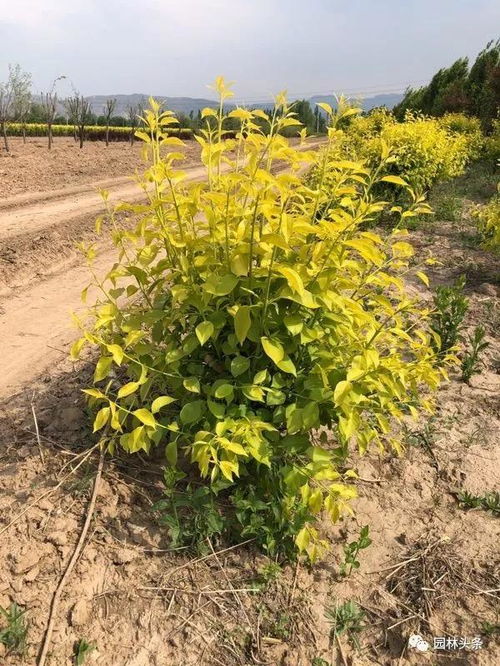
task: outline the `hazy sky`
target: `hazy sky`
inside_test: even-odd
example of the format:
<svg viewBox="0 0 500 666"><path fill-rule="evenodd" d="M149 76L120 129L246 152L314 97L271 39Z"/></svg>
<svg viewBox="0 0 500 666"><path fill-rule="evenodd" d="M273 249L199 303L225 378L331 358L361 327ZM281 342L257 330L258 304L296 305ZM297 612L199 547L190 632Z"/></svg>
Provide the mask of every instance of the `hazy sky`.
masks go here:
<svg viewBox="0 0 500 666"><path fill-rule="evenodd" d="M0 0L0 80L4 79L8 63L18 63L33 74L34 88L44 91L58 75L65 74L82 94L139 93L178 96L212 96L206 86L219 74L237 82L236 97L240 100L262 99L286 87L293 96L335 92L372 93L401 90L407 84L422 84L439 68L464 55L474 56L490 39L497 38L500 32L500 0ZM62 84L61 91L63 95L70 86Z"/></svg>

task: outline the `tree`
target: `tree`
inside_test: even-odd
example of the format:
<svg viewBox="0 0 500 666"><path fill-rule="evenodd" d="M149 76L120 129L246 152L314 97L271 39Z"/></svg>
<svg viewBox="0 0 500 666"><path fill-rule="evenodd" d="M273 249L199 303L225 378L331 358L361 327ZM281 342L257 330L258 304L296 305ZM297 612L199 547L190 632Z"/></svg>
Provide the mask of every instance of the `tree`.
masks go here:
<svg viewBox="0 0 500 666"><path fill-rule="evenodd" d="M18 64L14 66L9 65L9 72L7 82L0 84L0 127L4 141L5 150L9 153L9 147L7 135L7 123L16 120L21 117L25 117L29 109L31 100L31 74L24 72Z"/></svg>
<svg viewBox="0 0 500 666"><path fill-rule="evenodd" d="M127 108L127 118L131 129L130 136L130 145L133 145L135 138L135 131L139 125L140 119L144 112L145 103L143 99L138 104L134 105L129 105Z"/></svg>
<svg viewBox="0 0 500 666"><path fill-rule="evenodd" d="M106 146L110 145L109 144L109 131L111 118L115 110L117 101L116 98L108 98L103 108L103 112L105 117L106 125L106 133L105 138Z"/></svg>
<svg viewBox="0 0 500 666"><path fill-rule="evenodd" d="M52 125L53 125L57 110L58 100L56 89L56 83L60 80L67 78L63 75L58 77L54 80L50 91L46 93L41 93L41 104L42 106L44 119L47 125L48 135L48 148L51 149L53 137L52 136Z"/></svg>
<svg viewBox="0 0 500 666"><path fill-rule="evenodd" d="M500 107L500 40L488 43L486 47L479 53L473 65L469 68L468 58L459 59L449 67L440 69L433 77L428 85L418 89L407 88L403 101L392 110L400 121L408 110L421 112L429 115L438 116L451 112L460 112L474 115L481 119L484 128L489 131L493 120L497 117Z"/></svg>
<svg viewBox="0 0 500 666"><path fill-rule="evenodd" d="M85 126L89 124L93 116L90 102L77 92L75 92L74 96L65 100L65 106L67 109L70 116L71 120L78 131L79 143L80 150L83 146L85 133Z"/></svg>

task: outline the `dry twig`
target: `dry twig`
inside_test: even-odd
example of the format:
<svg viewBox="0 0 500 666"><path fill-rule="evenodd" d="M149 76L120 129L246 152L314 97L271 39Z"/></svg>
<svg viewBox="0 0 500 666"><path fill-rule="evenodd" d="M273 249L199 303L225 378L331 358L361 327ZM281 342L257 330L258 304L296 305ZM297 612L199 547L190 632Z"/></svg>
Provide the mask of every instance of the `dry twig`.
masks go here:
<svg viewBox="0 0 500 666"><path fill-rule="evenodd" d="M42 647L37 666L44 666L50 645L56 613L61 595L65 585L80 555L90 524L93 515L96 499L98 494L100 478L101 478L104 461L104 451L101 451L97 472L95 477L92 495L88 506L86 518L79 538L69 562L59 583L54 593L50 608L48 622L45 633Z"/></svg>

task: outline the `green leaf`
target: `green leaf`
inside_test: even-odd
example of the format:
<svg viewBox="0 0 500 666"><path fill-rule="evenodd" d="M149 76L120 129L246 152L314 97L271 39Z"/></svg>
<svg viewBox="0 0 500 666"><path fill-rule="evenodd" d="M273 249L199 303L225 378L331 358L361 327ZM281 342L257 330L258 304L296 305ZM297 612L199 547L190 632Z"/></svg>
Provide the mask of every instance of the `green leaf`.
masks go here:
<svg viewBox="0 0 500 666"><path fill-rule="evenodd" d="M144 408L134 410L133 414L135 417L147 426L156 427L156 421L154 417L149 410Z"/></svg>
<svg viewBox="0 0 500 666"><path fill-rule="evenodd" d="M236 336L241 346L245 340L251 325L250 308L247 306L240 306L237 311L235 315L234 321L235 329Z"/></svg>
<svg viewBox="0 0 500 666"><path fill-rule="evenodd" d="M118 392L117 396L118 398L122 398L132 394L133 393L139 388L140 384L137 382L129 382L121 387Z"/></svg>
<svg viewBox="0 0 500 666"><path fill-rule="evenodd" d="M225 399L232 398L233 394L234 394L234 390L232 384L225 383L215 388L215 397L219 399Z"/></svg>
<svg viewBox="0 0 500 666"><path fill-rule="evenodd" d="M271 340L270 338L265 337L261 337L261 341L265 354L270 358L278 365L280 361L282 361L285 355L284 350L280 342Z"/></svg>
<svg viewBox="0 0 500 666"><path fill-rule="evenodd" d="M180 414L180 419L183 424L187 425L198 421L202 417L205 407L205 403L202 399L185 404L182 408Z"/></svg>
<svg viewBox="0 0 500 666"><path fill-rule="evenodd" d="M225 408L224 404L220 403L210 400L208 400L207 403L209 411L217 418L223 418L225 414Z"/></svg>
<svg viewBox="0 0 500 666"><path fill-rule="evenodd" d="M101 357L98 361L94 373L94 382L101 381L107 377L112 363L112 357L110 356L108 357Z"/></svg>
<svg viewBox="0 0 500 666"><path fill-rule="evenodd" d="M202 347L214 333L214 327L212 323L207 321L201 323L196 327L195 331L199 341Z"/></svg>
<svg viewBox="0 0 500 666"><path fill-rule="evenodd" d="M294 364L291 359L287 356L284 359L277 363L277 365L282 371L292 375L296 376L296 369Z"/></svg>
<svg viewBox="0 0 500 666"><path fill-rule="evenodd" d="M298 335L302 330L304 323L302 317L298 314L292 314L294 315L289 315L284 318L284 323L289 332L293 335Z"/></svg>
<svg viewBox="0 0 500 666"><path fill-rule="evenodd" d="M245 386L242 390L244 395L251 400L262 402L264 401L264 393L263 389L259 386Z"/></svg>
<svg viewBox="0 0 500 666"><path fill-rule="evenodd" d="M230 273L229 273L221 277L213 275L207 280L204 287L207 292L219 296L223 296L227 295L233 291L239 281L238 277Z"/></svg>
<svg viewBox="0 0 500 666"><path fill-rule="evenodd" d="M173 441L168 443L165 449L165 454L166 458L170 465L174 467L176 465L178 456L177 447L177 441Z"/></svg>
<svg viewBox="0 0 500 666"><path fill-rule="evenodd" d="M253 382L255 384L261 384L265 382L267 378L267 370L265 369L256 373L254 377Z"/></svg>
<svg viewBox="0 0 500 666"><path fill-rule="evenodd" d="M237 356L231 360L231 372L234 377L236 377L242 374L247 371L250 366L250 359L245 357Z"/></svg>
<svg viewBox="0 0 500 666"><path fill-rule="evenodd" d="M159 412L161 408L170 404L176 401L176 399L172 397L168 396L160 396L153 400L151 406L151 410L153 414Z"/></svg>
<svg viewBox="0 0 500 666"><path fill-rule="evenodd" d="M100 409L95 418L93 426L93 432L96 432L101 429L107 424L111 411L109 407L104 407Z"/></svg>
<svg viewBox="0 0 500 666"><path fill-rule="evenodd" d="M183 384L184 388L188 391L195 393L200 393L200 383L198 378L194 377L191 377L184 379Z"/></svg>

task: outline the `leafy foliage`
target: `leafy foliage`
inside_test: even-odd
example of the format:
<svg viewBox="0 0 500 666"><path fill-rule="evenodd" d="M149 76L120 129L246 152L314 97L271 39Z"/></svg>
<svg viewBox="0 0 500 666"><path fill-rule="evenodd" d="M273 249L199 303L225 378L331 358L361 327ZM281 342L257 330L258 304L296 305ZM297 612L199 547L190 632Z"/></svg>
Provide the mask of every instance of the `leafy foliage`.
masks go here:
<svg viewBox="0 0 500 666"><path fill-rule="evenodd" d="M37 137L46 136L47 132L47 125L40 123L9 123L7 127L8 134L11 136L22 136L23 132L29 137ZM133 128L126 126L109 126L109 139L113 141L128 141ZM85 139L90 141L95 140L105 140L106 136L106 126L86 125L84 131ZM72 124L60 125L54 124L52 127L53 136L58 137L62 136L69 137L73 137L74 129ZM178 136L184 139L190 139L192 136L192 130L185 128L171 128L168 134Z"/></svg>
<svg viewBox="0 0 500 666"><path fill-rule="evenodd" d="M25 619L25 614L26 610L21 608L14 602L6 609L0 606L0 619L3 618L5 626L0 629L0 643L6 647L8 653L23 653L26 645L27 627Z"/></svg>
<svg viewBox="0 0 500 666"><path fill-rule="evenodd" d="M475 218L479 231L483 238L483 246L487 249L500 250L500 182L498 188L498 194L491 199L486 205L477 207L473 213L473 217Z"/></svg>
<svg viewBox="0 0 500 666"><path fill-rule="evenodd" d="M74 662L75 666L83 666L92 651L96 649L95 645L86 641L83 637L82 639L75 643L74 650Z"/></svg>
<svg viewBox="0 0 500 666"><path fill-rule="evenodd" d="M459 112L471 114L481 119L484 127L488 128L498 113L500 70L500 40L490 42L478 55L473 65L469 68L468 58L460 58L448 68L442 68L434 76L428 85L418 89L408 89L403 100L394 110L397 117L402 118L408 110L421 112L434 116L440 116L449 112L454 113Z"/></svg>
<svg viewBox="0 0 500 666"><path fill-rule="evenodd" d="M210 552L208 542L217 543L218 537L222 534L225 524L216 500L215 494L210 487L204 486L194 487L188 484L186 488L181 490L176 487L176 483L182 475L168 467L165 471L165 498L160 500L153 506L153 510L159 514L159 524L167 527L173 549L185 547L194 548L202 555Z"/></svg>
<svg viewBox="0 0 500 666"><path fill-rule="evenodd" d="M362 528L358 539L345 545L344 548L344 561L341 565L340 572L342 576L349 576L353 569L359 569L360 564L357 558L359 551L368 548L372 542L369 536L369 526L367 525Z"/></svg>
<svg viewBox="0 0 500 666"><path fill-rule="evenodd" d="M232 93L219 78L220 110L206 109L202 114L210 120L198 140L207 174L207 183L188 183L176 164L183 156L174 150L181 141L168 133L175 120L171 112L161 112L153 99L145 117L146 129L137 133L145 143L152 162L142 178L150 204L138 206L123 204L109 211L108 221L120 256L104 281L98 281L103 296L93 309L95 323L72 348L75 357L87 343L100 351L94 374L95 386L86 390L95 413L94 430L112 450L118 446L131 453L162 446L171 469L191 463L212 494L221 495L234 509L236 537L252 536L270 554L280 551L306 553L314 561L325 545L314 526L323 510L335 521L350 511L349 501L356 495L351 472L340 473L337 463L352 445L363 453L370 447L399 449L399 442L391 436L390 419L433 409L427 392L437 388L442 372L436 366L428 324L430 312L407 294L402 277L414 252L397 228L385 239L363 228L387 203L373 198L371 187L384 177L357 163L333 160L339 135L331 108L327 145L319 155L292 145L279 132L298 123L283 94L277 97L274 115L239 108L225 115L224 102ZM114 224L115 211L127 208L140 216L134 230L121 231ZM333 447L312 443L310 432L322 426L333 431ZM320 176L313 188L300 180L301 169L317 161ZM226 118L237 119L241 127L235 138L225 136ZM160 146L171 146L174 151L160 159ZM96 251L88 248L89 262Z"/></svg>
<svg viewBox="0 0 500 666"><path fill-rule="evenodd" d="M485 336L485 329L481 324L475 328L473 335L469 337L469 344L470 348L464 353L461 364L462 376L462 380L468 383L473 375L479 372L480 354L487 348L489 343L484 340Z"/></svg>
<svg viewBox="0 0 500 666"><path fill-rule="evenodd" d="M436 335L433 341L433 344L440 357L444 359L447 354L454 352L461 337L461 331L463 327L463 322L468 309L468 300L463 293L463 288L465 284L465 277L462 276L453 286L441 286L437 287L434 299L435 310L432 316L432 327Z"/></svg>
<svg viewBox="0 0 500 666"><path fill-rule="evenodd" d="M360 648L358 634L366 627L363 623L366 614L355 601L349 600L340 605L331 606L326 609L325 614L326 618L331 622L331 634L334 639L346 633L348 638L358 650Z"/></svg>
<svg viewBox="0 0 500 666"><path fill-rule="evenodd" d="M487 511L491 511L494 515L500 515L500 493L496 492L486 493L481 496L476 496L466 491L461 491L457 496L460 507L466 509L482 509Z"/></svg>

